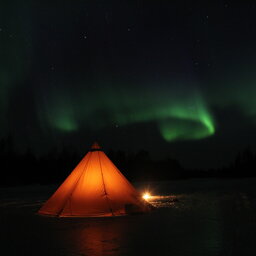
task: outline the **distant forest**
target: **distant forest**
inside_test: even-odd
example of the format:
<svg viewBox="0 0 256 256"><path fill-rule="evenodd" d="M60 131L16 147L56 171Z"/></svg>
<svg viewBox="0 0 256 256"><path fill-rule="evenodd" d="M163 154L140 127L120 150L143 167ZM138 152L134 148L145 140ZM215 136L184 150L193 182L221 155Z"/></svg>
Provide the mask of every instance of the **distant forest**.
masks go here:
<svg viewBox="0 0 256 256"><path fill-rule="evenodd" d="M177 159L167 158L156 161L151 158L150 154L146 150L142 150L134 154L129 154L123 151L116 151L112 150L105 152L114 163L130 181L154 181L178 179L199 178L215 177L218 178L233 178L252 177L256 176L256 154L249 148L239 152L231 165L218 169L210 169L206 170L196 169L184 169ZM53 150L37 158L29 148L25 153L17 153L14 149L12 142L8 139L2 139L0 142L0 149L1 171L0 186L26 185L33 184L55 184L60 183L66 178L79 162L83 156L66 148L59 152Z"/></svg>

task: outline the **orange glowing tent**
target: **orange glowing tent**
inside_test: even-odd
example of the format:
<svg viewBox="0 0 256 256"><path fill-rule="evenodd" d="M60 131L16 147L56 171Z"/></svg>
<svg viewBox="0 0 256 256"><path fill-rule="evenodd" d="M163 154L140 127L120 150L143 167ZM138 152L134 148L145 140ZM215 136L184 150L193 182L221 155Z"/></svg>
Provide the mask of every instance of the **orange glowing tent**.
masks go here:
<svg viewBox="0 0 256 256"><path fill-rule="evenodd" d="M149 205L122 174L101 149L97 143L94 143L91 149L56 191L42 207L38 212L39 214L62 217L88 217L111 216L118 216L133 213L148 212L151 208Z"/></svg>

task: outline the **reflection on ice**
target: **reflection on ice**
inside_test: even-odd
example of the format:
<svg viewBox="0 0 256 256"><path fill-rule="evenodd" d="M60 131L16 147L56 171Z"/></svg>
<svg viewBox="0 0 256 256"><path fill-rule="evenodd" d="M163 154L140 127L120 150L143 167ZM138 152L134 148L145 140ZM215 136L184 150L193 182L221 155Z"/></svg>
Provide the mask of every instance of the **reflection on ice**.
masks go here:
<svg viewBox="0 0 256 256"><path fill-rule="evenodd" d="M73 239L75 239L75 251L79 252L81 256L82 255L98 256L105 255L109 255L113 256L120 255L120 249L122 245L122 225L114 222L107 222L108 223L101 222L91 226L86 227L81 230L77 230L76 234L73 233Z"/></svg>
<svg viewBox="0 0 256 256"><path fill-rule="evenodd" d="M163 196L157 195L155 196L151 196L146 200L150 203L155 207L159 208L162 207L177 207L174 205L180 202L180 200L181 196L177 195L169 195Z"/></svg>
<svg viewBox="0 0 256 256"><path fill-rule="evenodd" d="M148 214L120 217L96 218L47 218L35 214L42 204L52 191L41 187L0 189L0 219L1 233L5 235L2 240L1 251L3 255L37 255L72 256L85 255L94 256L105 255L109 256L158 255L192 256L241 255L245 256L256 255L255 238L256 223L255 219L256 201L256 179L225 181L210 180L193 180L177 181L152 184L156 195L149 198L149 202L155 206L155 210Z"/></svg>

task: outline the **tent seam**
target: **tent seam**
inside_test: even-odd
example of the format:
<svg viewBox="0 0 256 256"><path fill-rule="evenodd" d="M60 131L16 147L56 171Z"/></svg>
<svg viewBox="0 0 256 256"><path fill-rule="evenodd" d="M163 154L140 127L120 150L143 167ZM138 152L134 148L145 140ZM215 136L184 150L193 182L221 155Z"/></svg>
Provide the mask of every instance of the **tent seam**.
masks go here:
<svg viewBox="0 0 256 256"><path fill-rule="evenodd" d="M66 204L71 197L73 193L76 188L78 183L82 176L85 172L85 170L88 164L91 157L91 153L87 161L87 162L84 167L82 172L81 173L80 177L78 178L74 186L74 187L68 196L64 204L63 204L64 206L60 212L59 211L58 216L60 216L64 209ZM71 213L72 213L72 209L71 209ZM70 209L71 207L71 206L70 204Z"/></svg>
<svg viewBox="0 0 256 256"><path fill-rule="evenodd" d="M101 161L99 152L98 150L98 154L100 166L101 171L102 179L103 186L106 198L111 214L114 216L113 210L111 206L110 201L108 197L108 195L106 190L105 181L104 183L104 178L103 174Z"/></svg>

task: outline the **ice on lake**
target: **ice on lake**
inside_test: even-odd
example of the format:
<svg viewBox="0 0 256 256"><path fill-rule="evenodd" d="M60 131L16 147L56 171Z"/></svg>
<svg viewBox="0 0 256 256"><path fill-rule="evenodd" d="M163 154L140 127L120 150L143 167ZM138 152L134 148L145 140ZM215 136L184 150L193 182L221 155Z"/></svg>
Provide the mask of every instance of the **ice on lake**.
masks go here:
<svg viewBox="0 0 256 256"><path fill-rule="evenodd" d="M1 255L60 255L67 256L86 255L90 256L107 255L115 256L120 255L173 255L177 256L190 255L204 256L219 255L256 255L256 248L255 244L256 232L256 179L229 180L199 179L197 180L185 180L166 182L141 183L135 184L139 191L149 189L154 196L148 200L157 208L149 214L120 217L96 218L55 218L45 217L35 214L42 204L55 190L56 186L32 186L0 189L0 199Z"/></svg>

